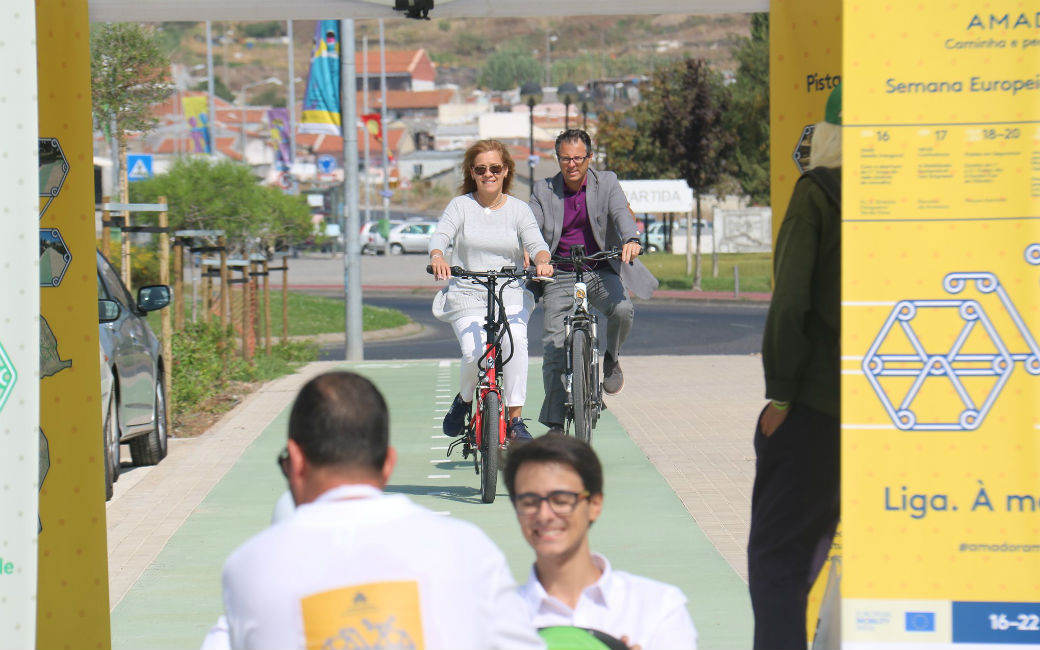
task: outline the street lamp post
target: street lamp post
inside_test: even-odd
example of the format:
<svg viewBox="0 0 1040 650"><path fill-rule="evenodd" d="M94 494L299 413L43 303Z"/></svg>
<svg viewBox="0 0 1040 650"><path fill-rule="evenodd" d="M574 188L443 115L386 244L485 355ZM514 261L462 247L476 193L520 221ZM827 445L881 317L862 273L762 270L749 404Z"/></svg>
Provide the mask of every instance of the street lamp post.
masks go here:
<svg viewBox="0 0 1040 650"><path fill-rule="evenodd" d="M569 106L575 102L579 95L578 89L574 83L570 82L565 82L558 87L557 95L561 101L565 104L565 130L569 130Z"/></svg>
<svg viewBox="0 0 1040 650"><path fill-rule="evenodd" d="M580 93L579 100L581 105L582 119L582 129L587 131L587 116L590 102L592 101L592 96L587 90Z"/></svg>
<svg viewBox="0 0 1040 650"><path fill-rule="evenodd" d="M282 85L283 83L278 77L270 77L259 81L244 84L241 89L240 106L240 139L242 155L242 162L246 163L246 119L245 115L246 111L246 103L248 89L258 86L268 84Z"/></svg>
<svg viewBox="0 0 1040 650"><path fill-rule="evenodd" d="M520 90L520 96L523 102L529 107L530 133L530 138L529 142L530 150L529 162L530 170L530 184L532 195L534 190L534 182L535 166L537 158L534 149L533 116L533 112L534 106L540 102L542 98L542 89L536 81L524 83Z"/></svg>
<svg viewBox="0 0 1040 650"><path fill-rule="evenodd" d="M551 44L557 41L558 39L557 35L546 32L546 43L545 64L546 68L545 77L545 83L546 87L551 87L552 83L551 62Z"/></svg>

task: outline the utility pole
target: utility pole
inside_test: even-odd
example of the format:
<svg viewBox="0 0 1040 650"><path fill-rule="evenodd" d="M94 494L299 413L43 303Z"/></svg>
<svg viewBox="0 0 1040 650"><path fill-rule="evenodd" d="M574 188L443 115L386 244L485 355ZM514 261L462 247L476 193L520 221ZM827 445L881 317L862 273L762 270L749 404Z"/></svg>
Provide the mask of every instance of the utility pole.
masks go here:
<svg viewBox="0 0 1040 650"><path fill-rule="evenodd" d="M370 141L367 122L363 130L364 136L364 155L363 168L365 177L364 186L365 222L371 222L370 198ZM370 113L369 94L368 40L367 35L363 36L363 70L362 74L363 86L363 109L365 114Z"/></svg>
<svg viewBox="0 0 1040 650"><path fill-rule="evenodd" d="M380 54L381 60L381 115L383 180L383 203L384 219L389 220L390 195L389 180L388 143L387 113L386 64L384 26L383 19L379 19Z"/></svg>
<svg viewBox="0 0 1040 650"><path fill-rule="evenodd" d="M209 131L210 155L215 155L216 145L215 112L214 89L214 77L211 21L206 20L206 44L208 91L208 108L207 123L203 126Z"/></svg>
<svg viewBox="0 0 1040 650"><path fill-rule="evenodd" d="M292 168L295 161L296 151L296 127L295 104L295 83L294 44L293 21L288 19L287 23L288 51L288 61L289 73L287 81L288 85L288 131L290 143L290 159L288 163L290 175L293 179L290 192L296 195L299 187L292 173Z"/></svg>
<svg viewBox="0 0 1040 650"><path fill-rule="evenodd" d="M363 361L362 314L362 293L360 269L358 186L357 105L355 35L353 19L342 19L340 23L340 90L341 124L343 139L343 147L345 234L344 268L346 361Z"/></svg>

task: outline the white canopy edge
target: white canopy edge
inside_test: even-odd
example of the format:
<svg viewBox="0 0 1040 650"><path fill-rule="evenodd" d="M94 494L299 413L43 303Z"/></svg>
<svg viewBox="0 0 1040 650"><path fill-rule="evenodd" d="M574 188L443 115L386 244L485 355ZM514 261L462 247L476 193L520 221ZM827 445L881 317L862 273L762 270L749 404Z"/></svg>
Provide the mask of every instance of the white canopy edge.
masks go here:
<svg viewBox="0 0 1040 650"><path fill-rule="evenodd" d="M402 17L402 13L393 11L394 0L88 0L89 15L91 22L139 22L225 20L243 21L274 20L365 19ZM552 0L435 0L435 8L430 14L430 18L568 16L586 12L597 15L665 14L709 14L765 12L769 10L769 0L615 0L593 0L584 6Z"/></svg>

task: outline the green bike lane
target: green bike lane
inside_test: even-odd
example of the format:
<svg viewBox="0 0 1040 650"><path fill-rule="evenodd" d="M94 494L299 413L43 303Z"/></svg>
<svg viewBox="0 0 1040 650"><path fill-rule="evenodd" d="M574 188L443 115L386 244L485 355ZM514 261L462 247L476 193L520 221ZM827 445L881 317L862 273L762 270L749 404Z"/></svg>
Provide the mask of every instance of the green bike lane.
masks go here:
<svg viewBox="0 0 1040 650"><path fill-rule="evenodd" d="M183 524L112 612L113 648L196 648L221 612L220 573L224 559L238 545L269 523L274 503L286 487L274 459L285 444L288 407L275 417ZM605 411L594 434L594 444L605 470L605 511L591 531L592 549L605 554L616 568L675 584L684 590L703 648L750 648L752 616L745 583L724 560L638 446L633 443L609 411ZM458 451L450 458L444 457L450 440L440 433L440 421L457 388L458 361L363 362L342 365L371 379L385 395L391 411L391 441L400 456L387 491L403 493L431 509L478 524L505 552L517 582L526 580L533 555L521 535L500 476L497 500L492 504L481 504L472 458L463 461ZM531 365L527 403L532 433L539 436L544 428L534 421L542 396L539 362ZM428 540L448 553L466 553L448 540Z"/></svg>

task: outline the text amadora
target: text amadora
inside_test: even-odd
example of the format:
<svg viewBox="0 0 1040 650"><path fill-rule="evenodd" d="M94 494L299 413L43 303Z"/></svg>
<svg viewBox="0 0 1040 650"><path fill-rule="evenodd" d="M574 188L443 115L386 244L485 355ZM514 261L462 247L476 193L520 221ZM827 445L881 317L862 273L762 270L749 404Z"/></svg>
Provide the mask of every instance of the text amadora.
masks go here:
<svg viewBox="0 0 1040 650"><path fill-rule="evenodd" d="M986 15L973 14L966 29L979 29L983 30L1024 28L1031 29L1040 29L1040 11L1031 16L1025 12L1017 14L992 14Z"/></svg>

